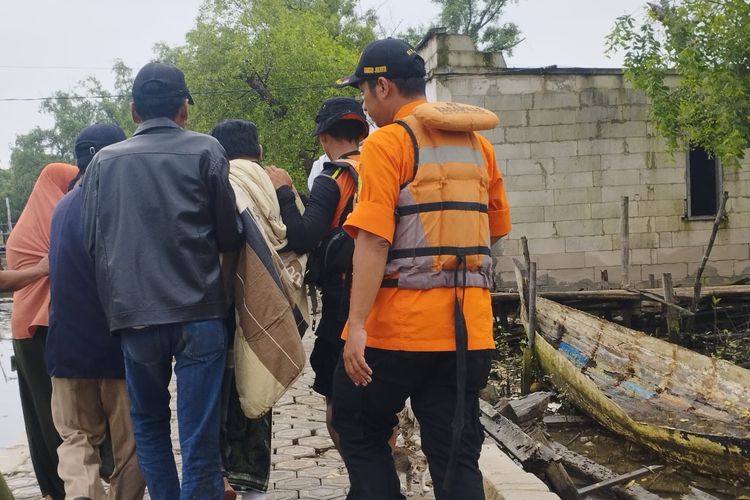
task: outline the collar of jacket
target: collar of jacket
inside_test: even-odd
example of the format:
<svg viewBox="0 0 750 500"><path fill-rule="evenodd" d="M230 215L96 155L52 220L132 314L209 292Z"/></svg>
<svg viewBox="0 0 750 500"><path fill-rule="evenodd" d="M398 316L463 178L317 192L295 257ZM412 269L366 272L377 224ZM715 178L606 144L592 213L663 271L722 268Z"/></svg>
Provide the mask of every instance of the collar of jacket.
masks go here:
<svg viewBox="0 0 750 500"><path fill-rule="evenodd" d="M147 120L141 123L137 128L133 136L149 132L153 129L160 128L173 128L182 129L179 125L170 119L168 118L160 117Z"/></svg>

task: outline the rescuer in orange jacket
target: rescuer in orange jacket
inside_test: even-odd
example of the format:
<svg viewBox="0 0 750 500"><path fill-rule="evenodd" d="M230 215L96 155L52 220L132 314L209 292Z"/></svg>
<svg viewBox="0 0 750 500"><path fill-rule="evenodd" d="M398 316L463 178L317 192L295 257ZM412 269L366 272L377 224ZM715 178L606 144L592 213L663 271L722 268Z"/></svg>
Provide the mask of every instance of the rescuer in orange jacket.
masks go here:
<svg viewBox="0 0 750 500"><path fill-rule="evenodd" d="M501 176L491 144L473 130L494 127L498 117L480 108L452 103L425 103L425 61L409 46L400 40L384 39L367 45L352 76L338 82L361 90L365 110L379 128L363 143L360 160L360 186L357 205L343 227L356 241L353 262L353 279L348 325L343 334L346 342L333 382L333 420L351 482L350 499L403 499L388 442L399 412L408 397L421 427L423 450L428 460L437 498L471 500L484 498L478 462L483 436L478 414L478 391L486 384L494 345L489 288L492 282L490 245L510 231L510 215Z"/></svg>
<svg viewBox="0 0 750 500"><path fill-rule="evenodd" d="M351 266L354 241L340 228L352 210L358 182L359 144L368 134L368 125L361 104L349 97L335 97L324 101L317 115L315 132L326 155L333 160L324 163L322 173L316 177L303 216L299 211L294 201L291 179L285 171L274 167L266 168L277 191L283 221L287 227L288 248L300 254L310 253L307 265L306 282L322 290L322 309L321 322L315 331L317 338L309 361L315 373L314 390L325 397L327 402L327 422L332 439L338 448L338 437L330 424L333 373L343 348L341 333L348 315Z"/></svg>

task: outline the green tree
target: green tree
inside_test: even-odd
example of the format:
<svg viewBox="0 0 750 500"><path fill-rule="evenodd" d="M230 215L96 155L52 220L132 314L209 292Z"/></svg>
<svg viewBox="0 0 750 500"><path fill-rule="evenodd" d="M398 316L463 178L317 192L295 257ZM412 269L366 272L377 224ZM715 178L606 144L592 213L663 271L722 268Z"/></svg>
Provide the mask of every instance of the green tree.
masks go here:
<svg viewBox="0 0 750 500"><path fill-rule="evenodd" d="M119 124L129 135L135 127L130 117L129 108L129 97L132 78L132 71L119 60L112 69L115 75L115 92L111 93L105 90L100 82L92 77L87 78L71 91L57 91L53 98L43 101L39 111L52 117L54 125L50 128L37 127L25 134L18 135L11 149L10 168L0 175L0 196L10 198L12 215L15 219L19 216L42 168L49 163L57 161L75 163L74 145L76 136L82 128L97 122L106 122Z"/></svg>
<svg viewBox="0 0 750 500"><path fill-rule="evenodd" d="M363 16L356 15L356 0L206 0L202 7L194 28L187 34L185 46L173 48L161 47L162 56L175 62L183 70L196 102L189 123L191 128L206 131L220 121L229 118L247 119L257 124L268 162L289 168L298 186L303 186L306 169L320 153L317 139L312 136L315 115L322 101L328 97L346 92L333 87L334 80L351 72L355 66L363 46L374 38L375 15L370 11Z"/></svg>
<svg viewBox="0 0 750 500"><path fill-rule="evenodd" d="M500 19L506 6L514 0L431 0L436 4L440 6L441 10L438 20L430 25L424 25L409 28L399 36L413 45L417 44L430 28L439 26L447 28L451 33L465 34L470 36L477 47L482 50L496 52L503 52L508 55L512 55L514 48L523 41L519 27L513 22L500 23Z"/></svg>
<svg viewBox="0 0 750 500"><path fill-rule="evenodd" d="M695 146L700 146L727 163L736 163L750 145L750 4L745 0L689 0L673 1L662 0L648 4L646 21L638 24L632 15L620 16L608 38L608 53L623 50L625 74L635 87L645 92L651 101L650 117L659 133L666 139L672 150Z"/></svg>

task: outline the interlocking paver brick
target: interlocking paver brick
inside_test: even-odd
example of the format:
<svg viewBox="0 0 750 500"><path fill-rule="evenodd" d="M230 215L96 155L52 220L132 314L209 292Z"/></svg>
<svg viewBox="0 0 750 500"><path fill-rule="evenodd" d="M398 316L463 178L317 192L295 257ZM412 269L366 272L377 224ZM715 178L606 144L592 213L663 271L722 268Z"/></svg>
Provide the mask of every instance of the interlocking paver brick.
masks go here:
<svg viewBox="0 0 750 500"><path fill-rule="evenodd" d="M348 475L344 474L340 474L342 475L337 475L325 477L321 478L321 483L326 486L347 487L349 486L349 480Z"/></svg>
<svg viewBox="0 0 750 500"><path fill-rule="evenodd" d="M294 460L294 457L281 453L275 453L271 455L271 464L274 465L283 462Z"/></svg>
<svg viewBox="0 0 750 500"><path fill-rule="evenodd" d="M273 484L274 483L281 480L297 477L297 472L288 470L271 470L269 477L269 482Z"/></svg>
<svg viewBox="0 0 750 500"><path fill-rule="evenodd" d="M272 447L274 451L278 450L278 448L286 447L287 446L291 446L295 444L292 439L277 439L275 436L272 440Z"/></svg>
<svg viewBox="0 0 750 500"><path fill-rule="evenodd" d="M325 405L325 400L323 396L313 395L307 395L305 396L299 396L294 398L297 404L304 404L314 408L320 407Z"/></svg>
<svg viewBox="0 0 750 500"><path fill-rule="evenodd" d="M278 439L282 439L295 441L304 438L312 436L312 432L310 429L298 428L292 428L290 429L282 430L274 432L274 438Z"/></svg>
<svg viewBox="0 0 750 500"><path fill-rule="evenodd" d="M286 394L280 398L275 404L274 406L278 408L279 407L294 404L296 399L288 394Z"/></svg>
<svg viewBox="0 0 750 500"><path fill-rule="evenodd" d="M320 486L320 479L309 477L296 477L275 482L275 489L279 490L292 490L299 491Z"/></svg>
<svg viewBox="0 0 750 500"><path fill-rule="evenodd" d="M326 424L323 422L314 421L298 420L292 424L294 428L303 428L308 429L312 431L314 435L321 429L326 429L326 434L327 432Z"/></svg>
<svg viewBox="0 0 750 500"><path fill-rule="evenodd" d="M300 498L298 491L282 490L277 491L273 491L268 494L269 500L292 500Z"/></svg>
<svg viewBox="0 0 750 500"><path fill-rule="evenodd" d="M320 479L328 477L340 476L341 474L338 467L334 466L326 465L318 465L312 468L302 470L297 473L299 477L312 477Z"/></svg>
<svg viewBox="0 0 750 500"><path fill-rule="evenodd" d="M305 437L298 440L298 444L302 446L307 446L313 448L317 453L321 453L327 450L334 448L333 441L329 438L318 436L312 436L308 437Z"/></svg>
<svg viewBox="0 0 750 500"><path fill-rule="evenodd" d="M328 459L340 461L342 461L342 459L338 451L334 449L325 452L322 456Z"/></svg>
<svg viewBox="0 0 750 500"><path fill-rule="evenodd" d="M306 458L297 458L299 459L294 459L276 463L275 467L279 470L288 470L297 471L305 469L314 467L317 465L314 460Z"/></svg>
<svg viewBox="0 0 750 500"><path fill-rule="evenodd" d="M315 449L311 447L305 446L294 445L290 446L280 447L277 453L291 456L295 458L314 458L316 455Z"/></svg>
<svg viewBox="0 0 750 500"><path fill-rule="evenodd" d="M329 486L321 486L314 488L300 491L300 497L320 500L331 500L336 498L345 494L345 490L341 488Z"/></svg>

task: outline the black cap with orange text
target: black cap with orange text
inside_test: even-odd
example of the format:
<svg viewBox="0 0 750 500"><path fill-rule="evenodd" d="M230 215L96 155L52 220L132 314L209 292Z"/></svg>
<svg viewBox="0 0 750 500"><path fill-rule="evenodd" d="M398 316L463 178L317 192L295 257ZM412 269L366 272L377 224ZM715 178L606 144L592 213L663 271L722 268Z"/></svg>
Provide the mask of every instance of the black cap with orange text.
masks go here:
<svg viewBox="0 0 750 500"><path fill-rule="evenodd" d="M388 38L372 42L365 47L353 75L340 79L336 83L337 87L353 86L357 87L360 81L384 77L389 79L421 77L425 77L425 63L422 57L408 44L404 41L392 38Z"/></svg>

